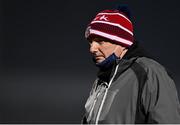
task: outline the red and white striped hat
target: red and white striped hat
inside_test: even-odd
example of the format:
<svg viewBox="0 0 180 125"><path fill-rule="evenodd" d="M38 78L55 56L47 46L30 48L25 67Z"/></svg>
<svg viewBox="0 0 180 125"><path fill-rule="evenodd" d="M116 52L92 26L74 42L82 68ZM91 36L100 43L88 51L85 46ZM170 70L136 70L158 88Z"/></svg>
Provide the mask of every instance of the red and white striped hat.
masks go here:
<svg viewBox="0 0 180 125"><path fill-rule="evenodd" d="M97 37L101 37L109 40L114 43L127 47L131 46L132 45L134 40L133 33L133 27L132 23L125 14L124 14L118 10L104 10L97 14L96 16L88 26L86 30L85 36L88 40L88 38Z"/></svg>

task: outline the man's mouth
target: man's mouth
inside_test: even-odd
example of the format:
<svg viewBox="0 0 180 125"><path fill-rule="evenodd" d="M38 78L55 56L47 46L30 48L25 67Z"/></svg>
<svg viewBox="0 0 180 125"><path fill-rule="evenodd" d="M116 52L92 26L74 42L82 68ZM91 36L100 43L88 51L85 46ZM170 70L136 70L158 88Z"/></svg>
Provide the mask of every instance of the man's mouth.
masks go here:
<svg viewBox="0 0 180 125"><path fill-rule="evenodd" d="M98 56L94 55L93 57L93 61L96 63L99 63L103 61L104 59L104 57L100 55L96 55Z"/></svg>
<svg viewBox="0 0 180 125"><path fill-rule="evenodd" d="M102 56L95 56L95 60L97 61L100 60L98 61L103 60L104 60L104 57Z"/></svg>

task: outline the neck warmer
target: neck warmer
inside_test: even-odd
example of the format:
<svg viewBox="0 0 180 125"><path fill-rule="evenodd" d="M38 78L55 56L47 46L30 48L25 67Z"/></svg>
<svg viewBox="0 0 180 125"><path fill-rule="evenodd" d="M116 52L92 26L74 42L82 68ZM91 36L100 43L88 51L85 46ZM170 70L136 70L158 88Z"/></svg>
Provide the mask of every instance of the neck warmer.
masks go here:
<svg viewBox="0 0 180 125"><path fill-rule="evenodd" d="M102 70L106 70L112 67L116 61L116 60L120 58L116 56L114 52L113 54L112 54L103 61L99 63L96 63L96 66L100 68Z"/></svg>

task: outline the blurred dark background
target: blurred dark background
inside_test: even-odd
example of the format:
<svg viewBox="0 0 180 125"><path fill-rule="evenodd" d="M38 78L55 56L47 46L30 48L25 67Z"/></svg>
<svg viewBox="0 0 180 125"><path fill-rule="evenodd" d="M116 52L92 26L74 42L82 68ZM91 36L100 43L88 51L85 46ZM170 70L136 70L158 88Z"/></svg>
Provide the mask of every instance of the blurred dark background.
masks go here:
<svg viewBox="0 0 180 125"><path fill-rule="evenodd" d="M119 4L128 4L132 10L135 33L135 37L144 45L148 51L158 59L160 63L161 63L173 73L178 91L180 94L180 66L179 68L180 60L179 56L180 52L179 46L180 39L179 35L180 23L180 0L153 0L149 1L143 0L64 0L1 0L0 3L0 37L0 119L0 123L79 123L84 112L84 105L89 94L91 87L96 75L97 68L92 64L91 57L88 51L88 44L84 37L84 33L86 26L93 17L101 10L115 7Z"/></svg>

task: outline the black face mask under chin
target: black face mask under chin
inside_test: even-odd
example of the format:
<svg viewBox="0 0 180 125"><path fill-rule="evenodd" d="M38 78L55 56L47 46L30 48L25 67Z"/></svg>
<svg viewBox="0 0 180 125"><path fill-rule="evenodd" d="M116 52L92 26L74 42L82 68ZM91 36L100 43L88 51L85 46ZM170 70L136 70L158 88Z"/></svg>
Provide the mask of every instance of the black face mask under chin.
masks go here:
<svg viewBox="0 0 180 125"><path fill-rule="evenodd" d="M113 66L113 65L117 59L121 59L114 54L116 53L114 53L112 54L103 61L99 63L96 63L95 59L93 58L94 63L95 61L96 66L100 68L101 69L105 70L108 69Z"/></svg>

